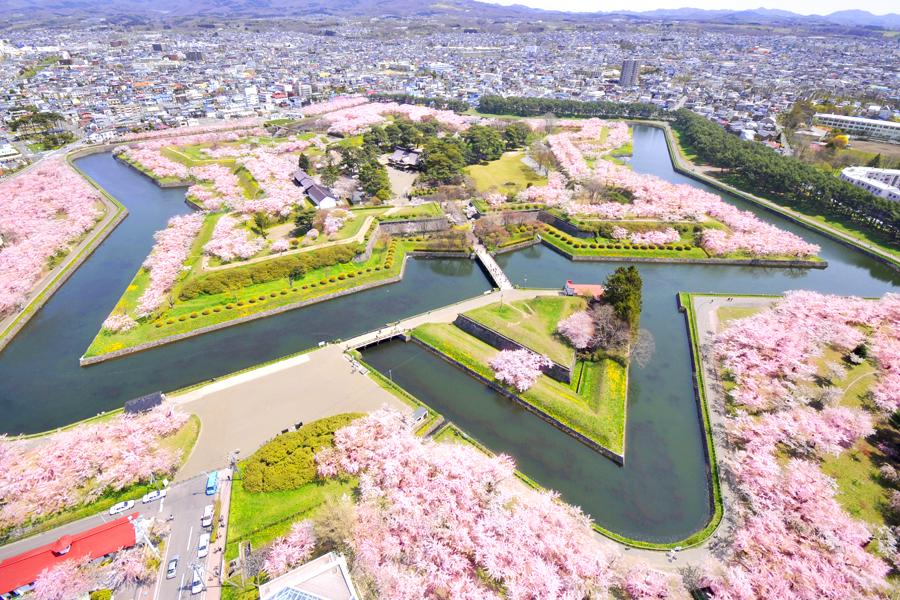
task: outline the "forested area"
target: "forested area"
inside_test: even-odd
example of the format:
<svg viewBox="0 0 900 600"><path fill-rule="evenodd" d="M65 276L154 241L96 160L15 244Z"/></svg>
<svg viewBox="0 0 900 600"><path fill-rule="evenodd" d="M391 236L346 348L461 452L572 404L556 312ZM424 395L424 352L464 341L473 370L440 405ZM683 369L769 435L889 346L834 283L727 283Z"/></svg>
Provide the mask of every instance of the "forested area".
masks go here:
<svg viewBox="0 0 900 600"><path fill-rule="evenodd" d="M827 216L843 221L850 221L863 229L882 234L895 246L900 246L900 204L877 197L842 180L818 168L791 157L784 156L761 144L740 140L718 125L686 109L676 111L674 127L681 137L681 142L692 150L701 161L728 171L724 180L747 192L757 194L806 214Z"/></svg>
<svg viewBox="0 0 900 600"><path fill-rule="evenodd" d="M565 100L549 98L507 97L489 95L481 97L478 109L481 113L535 117L551 114L557 117L568 117L589 118L593 117L610 118L644 118L667 119L669 113L653 104L645 103L624 103L604 101L585 102L574 100Z"/></svg>

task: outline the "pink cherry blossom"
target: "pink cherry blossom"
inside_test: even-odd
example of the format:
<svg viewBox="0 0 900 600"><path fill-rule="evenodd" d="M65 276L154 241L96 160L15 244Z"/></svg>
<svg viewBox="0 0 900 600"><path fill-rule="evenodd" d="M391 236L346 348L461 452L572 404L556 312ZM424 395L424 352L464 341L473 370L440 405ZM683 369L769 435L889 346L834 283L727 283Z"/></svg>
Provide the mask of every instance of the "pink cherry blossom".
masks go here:
<svg viewBox="0 0 900 600"><path fill-rule="evenodd" d="M187 415L166 405L138 415L120 415L110 419L76 426L34 441L0 438L0 531L98 499L106 490L120 490L132 484L149 479L151 475L171 474L180 462L180 454L162 447L160 440L178 430L187 421Z"/></svg>
<svg viewBox="0 0 900 600"><path fill-rule="evenodd" d="M271 577L277 577L309 559L315 546L316 540L311 520L294 523L288 535L278 539L268 548L263 568Z"/></svg>
<svg viewBox="0 0 900 600"><path fill-rule="evenodd" d="M484 199L487 204L492 207L498 206L506 202L506 196L496 192L492 192L484 194Z"/></svg>
<svg viewBox="0 0 900 600"><path fill-rule="evenodd" d="M669 597L669 584L670 576L660 571L648 568L642 565L638 565L628 570L624 578L623 589L630 600L664 599Z"/></svg>
<svg viewBox="0 0 900 600"><path fill-rule="evenodd" d="M634 244L651 244L662 245L676 242L680 240L680 234L673 228L667 228L663 230L655 230L651 231L634 233L629 236L629 240Z"/></svg>
<svg viewBox="0 0 900 600"><path fill-rule="evenodd" d="M217 210L225 206L235 206L243 200L243 192L238 177L227 167L216 164L211 164L191 168L191 175L198 180L211 182L213 190L197 185L191 186L187 193L195 198L208 210Z"/></svg>
<svg viewBox="0 0 900 600"><path fill-rule="evenodd" d="M520 392L524 392L534 384L544 368L551 366L552 362L546 357L526 349L502 350L488 363L494 372L495 378L501 382L513 386Z"/></svg>
<svg viewBox="0 0 900 600"><path fill-rule="evenodd" d="M280 239L273 242L270 247L272 252L280 253L287 251L290 247L290 242L286 239Z"/></svg>
<svg viewBox="0 0 900 600"><path fill-rule="evenodd" d="M558 323L557 327L557 331L564 337L577 349L583 349L587 347L594 335L595 331L593 319L586 311L578 311Z"/></svg>
<svg viewBox="0 0 900 600"><path fill-rule="evenodd" d="M381 125L387 121L386 115L396 115L405 117L413 121L434 120L455 131L461 131L467 128L476 118L459 115L451 111L433 109L425 106L401 104L389 102L363 104L324 114L322 118L326 125L329 133L341 135L354 135L376 125Z"/></svg>
<svg viewBox="0 0 900 600"><path fill-rule="evenodd" d="M333 448L322 451L316 458L321 476L358 475L360 494L351 541L357 566L372 578L379 596L398 600L429 598L500 598L496 585L500 585L505 599L578 599L603 593L611 580L609 560L595 538L588 520L579 510L561 503L556 494L525 489L515 482L513 462L507 456L487 457L473 448L458 444L440 444L415 437L400 414L382 409L336 432Z"/></svg>
<svg viewBox="0 0 900 600"><path fill-rule="evenodd" d="M88 559L78 561L72 560L64 561L48 569L41 571L34 583L34 600L72 600L80 597L91 591L95 583L92 577L92 570L88 563Z"/></svg>
<svg viewBox="0 0 900 600"><path fill-rule="evenodd" d="M165 297L180 275L192 244L202 226L204 217L201 213L171 217L167 228L153 234L156 242L151 253L142 265L150 274L148 286L138 301L137 316L141 317L149 315L163 303Z"/></svg>
<svg viewBox="0 0 900 600"><path fill-rule="evenodd" d="M836 483L821 472L817 461L827 453L838 454L872 433L872 419L864 411L843 407L814 408L803 386L817 374L817 361L827 347L846 354L865 341L879 366L879 382L890 381L881 371L883 359L889 368L897 369L896 358L881 345L898 338L897 319L900 314L900 296L892 293L877 301L824 295L811 292L791 292L767 310L733 323L715 339L714 354L735 382L729 394L733 407L724 428L730 444L722 463L739 502L733 507L739 522L721 574L710 582L717 598L738 599L765 597L787 597L801 599L880 598L890 566L864 548L872 536L865 524L850 517L835 499ZM898 388L894 380L891 405L895 410Z"/></svg>
<svg viewBox="0 0 900 600"><path fill-rule="evenodd" d="M103 323L102 327L107 330L114 333L118 333L130 330L137 326L137 322L132 318L126 314L122 313L116 313L110 315Z"/></svg>
<svg viewBox="0 0 900 600"><path fill-rule="evenodd" d="M345 222L350 216L348 212L340 209L336 209L331 211L326 215L323 226L324 233L329 236L337 233L344 226Z"/></svg>
<svg viewBox="0 0 900 600"><path fill-rule="evenodd" d="M209 255L217 257L224 262L228 262L238 259L247 259L261 251L266 242L261 238L252 236L251 232L239 226L238 221L230 216L226 215L220 218L214 228L210 240L204 247L204 252Z"/></svg>
<svg viewBox="0 0 900 600"><path fill-rule="evenodd" d="M302 109L305 116L311 116L323 114L357 106L368 102L367 98L360 96L339 96L327 101L311 104Z"/></svg>
<svg viewBox="0 0 900 600"><path fill-rule="evenodd" d="M141 140L167 138L175 136L184 136L217 133L232 130L243 130L257 127L263 121L257 117L252 118L240 119L225 121L221 123L165 129L154 131L149 131L127 134L121 138L125 140Z"/></svg>
<svg viewBox="0 0 900 600"><path fill-rule="evenodd" d="M54 158L43 161L0 184L0 293L0 318L25 304L28 293L48 269L48 261L54 254L67 251L73 243L93 227L102 214L99 192L71 169L63 159Z"/></svg>

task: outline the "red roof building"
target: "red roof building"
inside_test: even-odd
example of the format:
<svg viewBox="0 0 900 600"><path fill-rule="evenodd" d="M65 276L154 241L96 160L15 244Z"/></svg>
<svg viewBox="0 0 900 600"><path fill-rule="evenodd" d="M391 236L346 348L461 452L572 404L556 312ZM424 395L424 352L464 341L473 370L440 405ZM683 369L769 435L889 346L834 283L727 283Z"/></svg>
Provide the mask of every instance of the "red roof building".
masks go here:
<svg viewBox="0 0 900 600"><path fill-rule="evenodd" d="M66 560L77 560L86 557L99 558L123 548L128 548L136 545L136 532L132 522L140 515L136 512L103 524L95 528L71 535L66 535L51 543L13 557L0 561L0 594L5 594L35 581L37 577L44 569L48 569Z"/></svg>
<svg viewBox="0 0 900 600"><path fill-rule="evenodd" d="M594 299L599 299L604 293L604 288L602 285L594 284L576 284L571 281L573 280L567 280L564 289L564 293L569 296L581 296Z"/></svg>

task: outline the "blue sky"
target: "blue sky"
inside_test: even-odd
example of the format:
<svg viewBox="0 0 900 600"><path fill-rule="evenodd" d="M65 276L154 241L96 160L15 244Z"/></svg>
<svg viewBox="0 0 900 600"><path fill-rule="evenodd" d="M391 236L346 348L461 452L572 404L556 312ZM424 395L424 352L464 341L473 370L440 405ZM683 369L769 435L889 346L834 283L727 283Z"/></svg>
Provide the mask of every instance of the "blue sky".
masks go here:
<svg viewBox="0 0 900 600"><path fill-rule="evenodd" d="M742 10L762 7L793 11L800 14L828 14L836 11L850 9L861 9L877 14L884 14L889 11L888 0L856 0L852 2L845 0L787 0L775 1L755 0L730 0L726 3L713 0L608 0L604 1L592 0L485 0L493 3L505 5L520 4L538 8L587 12L625 10L641 11L661 8L670 9L688 6L693 8Z"/></svg>

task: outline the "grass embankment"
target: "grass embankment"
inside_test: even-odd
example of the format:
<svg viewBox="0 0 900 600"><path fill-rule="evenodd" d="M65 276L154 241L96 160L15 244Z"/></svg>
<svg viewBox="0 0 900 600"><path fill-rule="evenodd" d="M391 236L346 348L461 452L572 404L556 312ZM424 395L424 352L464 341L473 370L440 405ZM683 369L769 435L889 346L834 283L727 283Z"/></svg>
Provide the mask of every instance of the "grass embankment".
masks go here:
<svg viewBox="0 0 900 600"><path fill-rule="evenodd" d="M382 213L378 217L380 221L388 222L393 221L417 219L439 217L445 215L440 206L435 202L426 202L418 205L404 207Z"/></svg>
<svg viewBox="0 0 900 600"><path fill-rule="evenodd" d="M93 502L75 507L40 520L20 533L14 534L10 531L0 532L0 543L4 544L51 530L55 528L105 511L115 504L127 500L139 500L145 493L162 487L161 478L151 484L147 481L137 483L120 490L109 490ZM199 436L201 425L200 418L191 414L188 421L175 433L161 440L160 444L163 448L182 453L179 467L186 462ZM103 419L118 416L117 412L104 415ZM102 420L98 418L89 421Z"/></svg>
<svg viewBox="0 0 900 600"><path fill-rule="evenodd" d="M504 153L500 159L481 165L473 165L466 168L465 172L473 181L478 191L483 192L494 190L504 194L517 192L531 185L546 185L547 178L539 175L530 167L522 162L524 151Z"/></svg>
<svg viewBox="0 0 900 600"><path fill-rule="evenodd" d="M238 319L269 310L370 284L400 275L406 253L416 247L415 243L393 240L388 244L377 243L369 260L361 263L342 263L313 270L291 285L286 278L265 282L218 294L202 294L190 300L177 300L174 305L155 317L140 322L137 327L123 333L113 333L103 330L98 333L85 353L86 357L96 356L192 331L204 327ZM149 282L149 273L141 268L112 312L127 312L132 315L137 302Z"/></svg>
<svg viewBox="0 0 900 600"><path fill-rule="evenodd" d="M507 388L529 405L557 420L593 441L618 454L624 453L625 410L626 404L625 394L618 398L602 397L604 384L610 395L620 387L612 383L604 383L610 368L606 363L611 361L604 361L596 363L583 363L584 374L570 385L563 384L544 375L540 376L535 384L522 394ZM486 379L493 381L494 376L488 362L497 354L497 350L452 325L431 323L419 326L412 331L412 336L416 338Z"/></svg>
<svg viewBox="0 0 900 600"><path fill-rule="evenodd" d="M579 310L583 310L587 304L586 299L579 297L537 297L532 299L487 305L465 313L467 317L539 353L564 366L570 366L575 358L575 350L556 334L557 323Z"/></svg>

